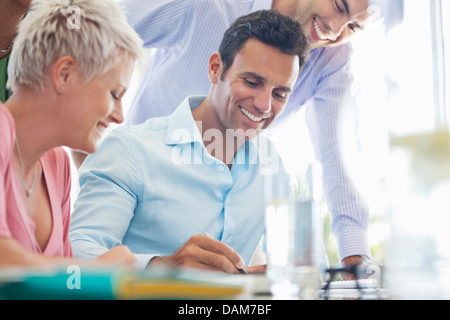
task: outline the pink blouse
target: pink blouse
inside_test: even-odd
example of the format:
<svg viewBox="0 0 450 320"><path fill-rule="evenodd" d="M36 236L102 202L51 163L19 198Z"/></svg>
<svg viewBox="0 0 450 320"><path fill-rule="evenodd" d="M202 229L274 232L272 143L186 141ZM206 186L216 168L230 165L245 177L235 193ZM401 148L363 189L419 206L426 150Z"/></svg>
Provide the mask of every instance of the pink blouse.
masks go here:
<svg viewBox="0 0 450 320"><path fill-rule="evenodd" d="M68 236L70 217L70 188L71 184L70 165L70 160L65 150L59 147L45 153L40 160L49 196L53 222L51 234L45 249L42 251L35 237L35 224L27 214L18 183L13 158L15 126L12 116L7 108L0 102L0 237L13 238L25 247L36 252L51 256L59 256L72 257L72 250Z"/></svg>

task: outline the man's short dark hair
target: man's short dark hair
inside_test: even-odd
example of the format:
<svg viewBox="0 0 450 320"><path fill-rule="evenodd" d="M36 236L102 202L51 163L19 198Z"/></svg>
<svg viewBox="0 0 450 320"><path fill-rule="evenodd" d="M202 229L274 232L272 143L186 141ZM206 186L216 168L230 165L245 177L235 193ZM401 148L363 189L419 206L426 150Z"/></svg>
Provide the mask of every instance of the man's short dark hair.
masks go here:
<svg viewBox="0 0 450 320"><path fill-rule="evenodd" d="M290 55L296 55L299 57L300 71L306 63L309 53L308 42L299 23L275 10L260 10L240 17L227 29L225 33L219 48L219 52L224 65L222 78L233 62L236 55L242 48L248 39L254 39L258 40L265 44L275 47L282 53Z"/></svg>

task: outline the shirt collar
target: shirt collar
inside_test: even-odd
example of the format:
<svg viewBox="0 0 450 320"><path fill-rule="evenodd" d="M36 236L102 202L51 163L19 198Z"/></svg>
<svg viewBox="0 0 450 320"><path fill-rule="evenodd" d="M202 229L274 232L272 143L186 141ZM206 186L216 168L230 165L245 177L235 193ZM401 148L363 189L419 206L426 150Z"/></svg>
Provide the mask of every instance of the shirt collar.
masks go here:
<svg viewBox="0 0 450 320"><path fill-rule="evenodd" d="M165 142L168 145L181 144L185 144L194 142L198 142L204 145L201 133L192 115L192 110L201 104L206 97L204 96L190 96L186 98L172 114L168 116L168 127ZM244 143L240 148L235 156L235 160L253 163L255 163L259 157L259 145L261 142L266 143L265 139L259 135L251 140Z"/></svg>
<svg viewBox="0 0 450 320"><path fill-rule="evenodd" d="M172 114L168 116L168 127L165 142L167 144L181 144L195 142L200 142L203 144L202 136L195 122L191 111L198 106L205 98L205 96L190 96L186 98Z"/></svg>

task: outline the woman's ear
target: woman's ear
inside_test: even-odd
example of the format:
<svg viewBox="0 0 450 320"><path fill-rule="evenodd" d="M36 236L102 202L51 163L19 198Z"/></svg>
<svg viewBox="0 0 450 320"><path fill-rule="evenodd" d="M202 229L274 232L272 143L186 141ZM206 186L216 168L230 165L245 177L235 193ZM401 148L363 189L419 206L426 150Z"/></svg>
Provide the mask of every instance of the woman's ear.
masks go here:
<svg viewBox="0 0 450 320"><path fill-rule="evenodd" d="M70 56L66 55L59 58L53 65L53 69L51 73L52 77L52 82L56 92L60 93L64 92L70 82L74 76L76 71L75 60Z"/></svg>
<svg viewBox="0 0 450 320"><path fill-rule="evenodd" d="M214 52L216 53L212 54L209 60L208 70L208 74L211 82L214 84L216 84L221 75L223 69L223 65L220 53L218 52Z"/></svg>

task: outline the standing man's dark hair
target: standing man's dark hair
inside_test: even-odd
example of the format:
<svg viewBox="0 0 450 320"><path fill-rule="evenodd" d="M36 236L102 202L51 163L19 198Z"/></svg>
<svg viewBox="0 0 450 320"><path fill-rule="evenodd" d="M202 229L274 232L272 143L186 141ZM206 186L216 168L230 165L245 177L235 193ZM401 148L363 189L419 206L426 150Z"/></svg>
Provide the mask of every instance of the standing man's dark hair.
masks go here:
<svg viewBox="0 0 450 320"><path fill-rule="evenodd" d="M253 38L278 49L281 53L298 56L299 60L300 70L305 65L309 52L308 42L299 23L275 10L260 10L240 17L227 29L225 33L219 48L224 67L222 78L231 65L235 57L247 40Z"/></svg>

